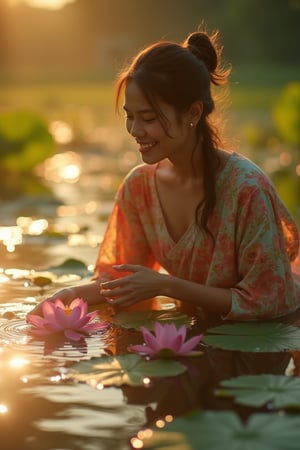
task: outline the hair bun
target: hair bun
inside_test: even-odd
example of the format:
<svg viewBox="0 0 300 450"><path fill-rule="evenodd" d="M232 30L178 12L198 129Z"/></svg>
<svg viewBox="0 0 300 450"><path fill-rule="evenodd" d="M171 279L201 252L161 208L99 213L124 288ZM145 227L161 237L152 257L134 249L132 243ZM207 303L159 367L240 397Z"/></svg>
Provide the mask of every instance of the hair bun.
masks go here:
<svg viewBox="0 0 300 450"><path fill-rule="evenodd" d="M203 61L210 72L213 73L216 69L218 65L218 55L214 46L208 35L204 32L195 32L189 35L185 42L185 45L195 56Z"/></svg>

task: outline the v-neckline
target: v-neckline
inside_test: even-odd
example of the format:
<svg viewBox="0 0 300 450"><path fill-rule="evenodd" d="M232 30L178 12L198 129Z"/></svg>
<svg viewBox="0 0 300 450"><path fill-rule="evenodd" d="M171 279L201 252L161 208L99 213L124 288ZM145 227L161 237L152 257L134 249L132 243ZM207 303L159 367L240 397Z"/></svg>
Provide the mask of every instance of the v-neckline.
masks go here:
<svg viewBox="0 0 300 450"><path fill-rule="evenodd" d="M172 237L167 226L163 211L158 192L156 180L156 172L158 165L157 163L153 169L153 175L151 178L151 182L152 184L151 189L153 193L153 197L156 204L156 210L158 211L159 215L158 219L160 224L161 229L163 229L165 235L167 239L168 239L172 246L176 247L180 246L181 247L188 237L195 226L195 221L193 220L180 237L176 240Z"/></svg>
<svg viewBox="0 0 300 450"><path fill-rule="evenodd" d="M151 178L151 189L153 193L153 198L156 204L155 210L157 210L159 214L158 218L160 225L160 227L163 231L165 236L168 240L171 245L175 248L184 246L187 240L195 231L196 223L194 219L183 233L178 240L174 240L170 233L166 223L161 204L157 187L156 178L156 172L158 167L158 163L153 166L153 173ZM216 185L221 184L230 164L228 164L231 160L232 156L236 152L232 152L229 156L219 176L216 181Z"/></svg>

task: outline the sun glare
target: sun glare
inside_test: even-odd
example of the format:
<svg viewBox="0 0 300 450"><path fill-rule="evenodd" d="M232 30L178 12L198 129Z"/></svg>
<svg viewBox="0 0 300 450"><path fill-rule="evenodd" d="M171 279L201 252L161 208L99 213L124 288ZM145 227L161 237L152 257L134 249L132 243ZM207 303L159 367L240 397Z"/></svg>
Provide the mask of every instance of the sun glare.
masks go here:
<svg viewBox="0 0 300 450"><path fill-rule="evenodd" d="M21 3L25 3L32 7L42 8L52 10L58 10L65 6L66 5L75 1L76 0L7 0L9 4L14 5Z"/></svg>

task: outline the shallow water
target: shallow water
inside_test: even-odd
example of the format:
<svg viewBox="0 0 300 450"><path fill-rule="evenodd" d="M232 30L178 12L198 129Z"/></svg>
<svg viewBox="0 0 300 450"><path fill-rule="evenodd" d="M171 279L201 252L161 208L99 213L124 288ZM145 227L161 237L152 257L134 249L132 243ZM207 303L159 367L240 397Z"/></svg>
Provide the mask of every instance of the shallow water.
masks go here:
<svg viewBox="0 0 300 450"><path fill-rule="evenodd" d="M94 386L67 378L66 374L74 362L104 355L121 355L128 352L128 345L142 342L139 331L127 329L111 324L107 329L76 343L60 339L37 340L28 333L29 326L25 323L25 315L48 291L42 293L36 286L24 286L24 278L8 282L1 287L0 324L0 422L1 446L7 450L103 450L137 448L130 445L130 441L140 429L153 425L160 419L167 417L175 418L197 409L214 410L236 410L244 421L253 412L253 408L237 406L230 399L218 398L213 394L220 381L237 375L266 373L283 374L292 367L290 353L261 354L226 351L200 346L204 353L201 357L184 359L183 364L187 366L187 371L178 376L151 380L150 384L139 386L104 387L96 383ZM105 321L113 316L112 309L100 307L100 318ZM204 331L205 321L200 321L193 331ZM4 301L6 285L9 301ZM166 304L169 312L172 305Z"/></svg>
<svg viewBox="0 0 300 450"><path fill-rule="evenodd" d="M96 183L95 174L86 169L77 183L73 184L63 180L59 183L47 181L46 185L55 196L48 195L33 199L28 195L3 202L0 213L1 227L16 227L16 219L21 216L31 218L33 225L40 225L39 219L47 219L48 229L39 234L31 233L28 224L22 228L22 243L15 243L14 249L0 243L1 270L0 275L0 431L1 447L5 450L121 450L131 448L139 448L133 439L140 429L153 425L160 419L168 417L174 418L199 409L210 410L235 410L244 421L253 412L253 408L237 406L231 399L217 398L214 394L214 390L222 380L243 374L271 373L276 374L293 373L294 363L290 353L261 354L226 351L200 346L204 354L198 358L186 358L182 363L187 366L187 371L175 377L155 378L143 386L104 387L100 384L93 386L67 377L68 370L74 362L107 355L120 355L128 353L128 344L141 343L141 333L132 329L125 329L113 323L105 330L76 343L60 339L37 340L29 335L25 315L40 301L55 290L89 279L89 274L71 270L59 272L56 268L66 260L74 258L86 264L91 273L105 225L105 220L110 210L116 184L122 173L106 180L107 189L103 191L104 181ZM215 318L198 317L192 329L192 333L201 333L215 322ZM115 311L108 307L100 307L99 317L103 320L111 320ZM170 311L179 307L175 302L167 302L157 300L156 307ZM42 276L50 280L44 287L36 283L37 278ZM141 308L149 309L149 304L145 303ZM86 158L86 165L90 167L90 160Z"/></svg>

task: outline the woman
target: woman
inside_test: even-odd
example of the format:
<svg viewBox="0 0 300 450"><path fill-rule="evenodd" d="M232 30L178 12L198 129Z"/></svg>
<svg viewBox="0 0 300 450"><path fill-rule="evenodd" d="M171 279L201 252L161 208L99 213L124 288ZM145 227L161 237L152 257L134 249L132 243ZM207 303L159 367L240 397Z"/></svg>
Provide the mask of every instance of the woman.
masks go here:
<svg viewBox="0 0 300 450"><path fill-rule="evenodd" d="M126 306L160 295L176 298L183 302L216 313L227 320L255 320L279 317L296 310L300 304L300 286L292 276L291 263L298 255L299 235L296 225L278 196L271 182L257 166L239 154L222 150L220 140L211 120L214 104L211 89L225 84L230 71L221 68L221 53L217 43L217 34L210 37L207 33L199 31L191 34L182 45L171 42L158 42L141 51L121 74L117 86L117 105L123 95L127 130L135 140L144 163L132 170L120 186L95 267L94 282L60 291L50 299L60 298L67 303L76 297L83 297L90 304L106 301L113 305Z"/></svg>

